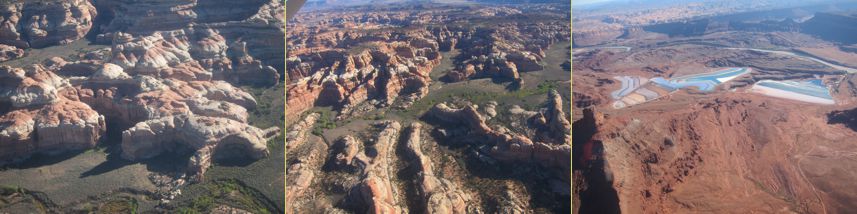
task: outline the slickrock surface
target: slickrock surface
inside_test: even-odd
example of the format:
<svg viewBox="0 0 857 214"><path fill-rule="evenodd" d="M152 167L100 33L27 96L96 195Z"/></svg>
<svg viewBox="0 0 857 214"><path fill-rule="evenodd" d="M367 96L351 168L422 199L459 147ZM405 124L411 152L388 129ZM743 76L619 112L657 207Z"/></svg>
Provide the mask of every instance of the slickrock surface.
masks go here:
<svg viewBox="0 0 857 214"><path fill-rule="evenodd" d="M410 155L415 158L414 161L417 165L419 172L417 185L425 207L425 213L467 213L470 196L459 189L459 187L448 180L437 176L434 172L434 167L429 157L423 154L422 149L421 133L422 125L416 122L410 125L410 132L405 146Z"/></svg>
<svg viewBox="0 0 857 214"><path fill-rule="evenodd" d="M321 167L324 160L324 154L327 150L328 147L322 142L313 141L308 143L302 144L306 150L300 154L304 154L296 161L291 161L295 158L290 158L288 162L288 167L286 171L286 177L288 178L286 186L286 204L289 204L288 212L296 212L301 209L296 204L301 203L298 200L306 197L314 184L317 185L315 181L319 175L318 171ZM291 148L288 151L292 153L298 148Z"/></svg>
<svg viewBox="0 0 857 214"><path fill-rule="evenodd" d="M55 102L58 98L58 88L68 85L67 81L50 71L45 70L44 66L38 65L33 65L25 68L12 68L8 66L0 66L0 82L2 82L2 90L0 96L1 101L9 104L14 108L22 108L30 106L47 104Z"/></svg>
<svg viewBox="0 0 857 214"><path fill-rule="evenodd" d="M254 127L241 122L225 118L198 116L192 115L179 115L144 121L123 132L122 149L122 157L129 160L139 160L150 158L178 147L186 147L197 151L191 161L191 175L201 177L211 163L210 157L218 153L234 153L231 155L245 155L254 159L265 158L268 154L266 143L279 132L279 128L275 127L265 130Z"/></svg>
<svg viewBox="0 0 857 214"><path fill-rule="evenodd" d="M5 148L0 159L4 162L20 160L36 153L59 153L69 151L77 151L92 148L105 133L106 129L105 118L90 108L86 104L74 101L61 100L34 110L21 109L7 113L0 118L0 144Z"/></svg>
<svg viewBox="0 0 857 214"><path fill-rule="evenodd" d="M148 2L142 2L131 0L121 0L119 1L97 1L95 5L114 17L108 23L104 23L103 29L97 41L102 42L108 42L112 40L114 32L124 32L136 35L146 35L154 32L175 30L190 26L201 29L215 29L230 42L226 44L231 47L233 42L247 42L247 52L254 57L265 62L264 64L282 69L284 51L283 30L284 5L282 1L270 1L260 0L244 1L240 3L222 0L212 1L198 1L194 0L178 1L159 0ZM244 38L239 41L235 38Z"/></svg>
<svg viewBox="0 0 857 214"><path fill-rule="evenodd" d="M357 190L362 199L368 206L366 213L407 213L407 209L399 205L402 201L399 198L397 186L392 185L391 180L395 173L391 172L392 164L392 158L395 148L398 143L399 135L401 131L401 125L397 122L388 122L380 124L383 128L373 146L373 149L377 152L371 159L363 172L362 181Z"/></svg>
<svg viewBox="0 0 857 214"><path fill-rule="evenodd" d="M455 108L441 102L428 111L427 115L444 123L466 125L471 133L481 139L479 143L484 143L490 157L501 161L514 162L533 162L557 170L558 174L566 181L571 181L567 173L561 173L569 170L570 166L566 160L570 159L571 147L561 139L568 139L568 135L564 134L558 135L535 135L554 143L535 141L525 134L509 133L508 129L502 127L494 128L488 125L486 119L472 106L466 106L462 108ZM555 109L556 100L550 99L545 112L563 112ZM565 120L565 114L559 114L555 117L550 120ZM527 120L537 120L543 118L543 114L537 114ZM553 98L559 95L554 91L550 93Z"/></svg>
<svg viewBox="0 0 857 214"><path fill-rule="evenodd" d="M66 99L58 96L58 88L69 87L69 82L39 65L34 65L26 68L13 68L6 66L0 67L0 82L3 86L0 92L0 103L10 110L0 117L3 122L0 126L0 138L5 148L0 161L5 162L23 159L35 153L57 153L92 148L106 132L105 118L87 105L78 101Z"/></svg>
<svg viewBox="0 0 857 214"><path fill-rule="evenodd" d="M0 37L0 43L15 46L19 48L40 48L48 46L66 44L84 37L94 25L94 20L97 14L96 8L87 0L71 0L69 1L54 1L15 3L3 5L0 9L0 24L0 31L4 32Z"/></svg>
<svg viewBox="0 0 857 214"><path fill-rule="evenodd" d="M309 133L320 116L318 113L313 113L306 116L303 120L296 124L292 126L286 134L286 142L288 143L287 148L293 148L298 146L306 141L307 134Z"/></svg>
<svg viewBox="0 0 857 214"><path fill-rule="evenodd" d="M71 101L60 101L47 105L41 108L35 116L35 130L37 140L37 147L46 150L76 150L89 148L93 147L104 134L106 129L105 118L93 110L83 103Z"/></svg>
<svg viewBox="0 0 857 214"><path fill-rule="evenodd" d="M124 68L131 74L143 74L161 78L171 78L183 80L207 80L216 79L229 81L233 83L256 84L274 84L279 75L273 67L265 66L259 61L247 54L246 43L238 41L228 48L222 47L226 45L221 36L211 29L206 29L201 32L196 32L192 29L184 30L157 32L150 36L136 38L126 33L119 33L114 36L113 58L111 62ZM199 38L201 41L191 44L193 34L202 34ZM232 54L227 56L227 51ZM215 42L219 40L219 45Z"/></svg>

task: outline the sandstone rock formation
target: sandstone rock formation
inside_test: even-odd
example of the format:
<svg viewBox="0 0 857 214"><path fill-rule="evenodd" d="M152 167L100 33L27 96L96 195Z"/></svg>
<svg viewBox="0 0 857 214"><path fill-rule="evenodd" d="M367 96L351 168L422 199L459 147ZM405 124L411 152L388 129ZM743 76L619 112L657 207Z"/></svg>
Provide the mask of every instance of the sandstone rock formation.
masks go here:
<svg viewBox="0 0 857 214"><path fill-rule="evenodd" d="M17 48L18 47L2 44L0 44L0 62L7 61L18 58L22 57L24 54L24 50Z"/></svg>
<svg viewBox="0 0 857 214"><path fill-rule="evenodd" d="M428 47L418 46L422 40L416 39L409 43L405 42L371 43L378 49L366 50L354 55L349 55L343 50L328 50L303 57L293 57L288 59L289 74L292 81L287 87L287 104L291 109L287 114L287 118L294 118L306 109L316 105L333 106L347 112L349 108L371 99L376 99L388 105L401 95L420 97L424 96L430 81L428 74L432 67L439 63L440 57L435 43L422 44Z"/></svg>
<svg viewBox="0 0 857 214"><path fill-rule="evenodd" d="M8 66L0 66L0 81L2 85L0 89L0 102L4 102L9 104L14 108L21 108L29 106L48 104L58 100L57 89L68 85L68 82L52 72L45 70L43 66L39 65L33 65L25 68L12 68Z"/></svg>
<svg viewBox="0 0 857 214"><path fill-rule="evenodd" d="M58 96L60 88L70 87L68 81L39 65L34 65L24 68L12 68L8 66L0 66L0 106L3 106L0 127L0 144L4 149L0 158L0 162L9 162L23 159L35 153L55 153L88 149L94 147L106 131L105 117L101 115L86 104Z"/></svg>
<svg viewBox="0 0 857 214"><path fill-rule="evenodd" d="M178 2L156 1L143 4L135 1L101 1L74 0L59 2L28 2L4 4L0 9L0 61L21 57L24 49L68 44L89 34L97 37L96 42L108 44L107 48L77 54L78 58L62 56L52 57L42 63L16 68L0 66L0 116L3 120L3 160L20 159L37 152L90 149L104 137L107 121L118 129L126 129L122 137L122 157L135 161L183 148L195 150L187 170L199 180L212 160L224 156L245 156L257 159L266 156L268 140L280 133L278 128L261 129L248 125L249 110L256 108L256 100L250 94L232 84L270 86L279 83L280 74L272 64L283 57L282 46L253 49L283 42L282 3L278 1L254 1L250 7L226 2ZM163 11L191 18L187 23L179 19L168 20Z"/></svg>
<svg viewBox="0 0 857 214"><path fill-rule="evenodd" d="M284 197L254 181L258 176L230 176L228 181L218 181L195 184L206 177L206 170L214 164L234 165L272 181L284 175L275 173L278 167L254 167L278 162L268 155L282 157L283 151L269 151L268 147L281 132L277 122L276 99L260 101L257 110L257 95L271 96L281 82L284 71L284 1L264 0L239 1L196 1L77 0L47 1L13 0L0 2L0 168L9 168L0 177L4 182L39 192L38 200L33 200L33 207L14 205L0 207L0 213L41 212L57 213L92 212L176 212L194 198L181 193L191 187L237 183L240 188L225 195L211 195L218 202L203 209L195 206L196 212L282 212ZM260 206L255 208L220 206L222 199L246 199ZM124 202L132 200L145 206L125 206ZM185 158L177 166L173 158ZM105 185L82 185L90 181ZM275 188L284 184L273 182Z"/></svg>
<svg viewBox="0 0 857 214"><path fill-rule="evenodd" d="M212 29L205 29L198 33L192 28L183 30L156 32L150 36L140 37L134 37L129 34L123 33L115 33L112 63L122 67L132 74L143 74L163 78L173 78L187 81L192 80L209 80L213 79L229 81L236 84L248 84L273 85L280 76L273 67L264 65L259 61L248 55L245 42L237 42L228 48L224 47L226 43L222 36ZM198 42L193 43L195 34L200 38Z"/></svg>
<svg viewBox="0 0 857 214"><path fill-rule="evenodd" d="M556 42L568 39L568 31L561 31L565 28L558 23L541 23L531 26L502 25L495 29L490 29L480 32L468 32L475 38L490 38L486 40L470 38L474 40L465 41L468 45L466 54L469 56L460 61L456 61L456 68L445 76L451 81L460 81L475 78L495 78L520 81L520 72L529 72L545 69L541 62L545 56L544 49Z"/></svg>
<svg viewBox="0 0 857 214"><path fill-rule="evenodd" d="M368 164L363 173L362 181L357 190L365 203L368 207L366 213L407 213L406 207L398 205L403 202L399 198L397 186L392 184L391 177L395 176L395 172L391 172L392 164L392 160L399 135L401 130L401 126L398 122L389 121L378 124L384 127L373 146L377 153Z"/></svg>
<svg viewBox="0 0 857 214"><path fill-rule="evenodd" d="M568 144L571 140L570 132L571 128L571 124L568 119L568 115L563 110L563 103L562 98L556 90L551 90L549 93L549 97L546 109L537 116L533 118L533 120L536 126L542 127L543 133L536 136L548 136L540 139L555 144Z"/></svg>
<svg viewBox="0 0 857 214"><path fill-rule="evenodd" d="M105 118L94 111L87 105L81 102L67 101L59 101L42 107L35 116L35 130L37 140L37 145L40 149L51 150L76 150L92 148L105 133L106 129Z"/></svg>
<svg viewBox="0 0 857 214"><path fill-rule="evenodd" d="M619 37L624 33L625 29L623 25L616 23L606 23L601 20L588 20L585 19L581 20L575 20L574 22L581 26L573 30L572 35L574 39L573 42L575 47L597 45Z"/></svg>
<svg viewBox="0 0 857 214"><path fill-rule="evenodd" d="M209 41L222 48L225 42L226 47L231 47L236 42L246 42L247 53L264 64L263 69L268 70L267 65L282 70L284 50L284 42L281 38L284 34L284 6L282 1L262 0L255 0L239 4L231 1L167 1L141 2L129 0L120 1L96 1L97 6L113 16L102 28L97 40L103 43L109 43L113 39L115 32L123 32L138 35L147 35L159 32L167 32L182 29L198 29L201 34L190 34L196 37L212 37ZM225 41L218 41L216 36L206 35L207 29L211 29L222 35ZM240 64L248 64L254 67L258 67L252 62L247 60L229 59ZM256 81L258 77L247 77L252 81ZM206 51L220 51L214 48ZM265 81L272 81L269 79L261 79Z"/></svg>
<svg viewBox="0 0 857 214"><path fill-rule="evenodd" d="M300 158L289 159L287 162L286 179L286 203L288 206L287 212L297 212L300 210L309 208L298 206L303 203L297 200L306 200L306 195L313 189L312 186L317 183L317 179L320 175L319 171L323 162L328 149L327 145L322 142L318 142L312 141L312 142L290 145L291 147L287 150L292 154L297 154L296 151L300 150L302 155ZM306 139L306 136L301 136L295 137L294 134L304 135L308 135L308 132L296 132L290 131L288 135L294 138ZM287 141L291 143L295 141ZM297 148L301 146L305 148Z"/></svg>
<svg viewBox="0 0 857 214"><path fill-rule="evenodd" d="M287 184L288 188L286 190L286 203L293 207L295 207L294 203L297 198L304 194L311 185L315 175L314 169L310 168L307 164L301 163L297 163L289 166L287 170L287 177L289 177Z"/></svg>
<svg viewBox="0 0 857 214"><path fill-rule="evenodd" d="M21 160L35 153L43 153L52 154L69 151L78 151L93 148L106 131L105 118L85 104L73 101L63 100L38 107L34 110L23 109L12 111L0 117L0 146L4 148L0 158L0 162L4 163Z"/></svg>
<svg viewBox="0 0 857 214"><path fill-rule="evenodd" d="M315 123L319 118L320 114L316 113L312 113L305 116L303 120L293 125L286 134L287 149L296 147L306 142L306 136L312 129Z"/></svg>
<svg viewBox="0 0 857 214"><path fill-rule="evenodd" d="M567 173L560 173L569 171L571 166L567 162L571 155L571 148L568 143L569 135L561 134L539 135L539 139L543 139L547 141L533 141L533 136L508 132L507 128L493 128L487 124L487 120L472 106L466 106L462 108L453 108L444 103L440 103L431 108L426 114L433 118L448 124L461 124L467 126L471 135L479 136L480 142L485 144L487 154L496 160L511 162L531 162L556 170L564 181L571 181ZM558 128L570 128L565 115L561 109L561 99L554 90L551 95L546 113L535 114L529 120L538 120L542 118L544 126ZM551 115L549 120L554 122L548 122L544 115Z"/></svg>
<svg viewBox="0 0 857 214"><path fill-rule="evenodd" d="M339 140L337 145L339 150L334 157L334 164L335 164L341 167L346 166L350 166L354 165L355 158L360 150L359 147L361 143L354 136L348 135Z"/></svg>
<svg viewBox="0 0 857 214"><path fill-rule="evenodd" d="M121 124L132 125L142 121L180 114L193 113L205 116L214 116L223 117L245 122L247 115L247 109L255 108L256 102L251 95L238 89L227 83L218 81L195 81L185 82L173 79L162 81L146 76L136 76L129 81L119 81L114 85L98 85L98 84L78 86L65 92L68 97L87 103L100 112L114 119ZM129 91L138 92L137 94L126 95Z"/></svg>
<svg viewBox="0 0 857 214"><path fill-rule="evenodd" d="M215 23L248 19L261 14L270 14L272 10L277 10L276 5L282 6L281 2L262 0L255 0L239 4L228 1L197 1L193 0L181 1L165 1L161 0L147 3L127 0L98 2L99 6L115 16L106 27L105 31L111 32L118 31L124 31L132 33L147 33L170 30L184 27L192 23ZM153 11L163 12L158 15L150 13ZM274 4L273 8L265 4ZM278 13L282 14L282 7Z"/></svg>
<svg viewBox="0 0 857 214"><path fill-rule="evenodd" d="M417 164L419 172L418 179L418 187L425 209L424 213L465 213L469 212L468 207L469 195L465 193L457 186L448 180L435 175L433 165L429 157L423 154L422 150L421 133L422 125L416 122L411 125L406 144L406 148L410 155L415 158L414 162Z"/></svg>
<svg viewBox="0 0 857 214"><path fill-rule="evenodd" d="M66 44L82 38L86 35L93 26L94 20L97 14L96 9L88 0L73 0L57 2L31 2L7 4L0 8L0 33L0 44L10 45L20 48L40 48L52 45Z"/></svg>
<svg viewBox="0 0 857 214"><path fill-rule="evenodd" d="M267 142L278 134L280 128L274 127L264 130L231 119L215 117L199 116L189 114L165 117L141 122L123 132L122 141L122 157L132 161L150 158L162 153L181 148L188 148L196 151L189 164L189 172L197 181L201 180L204 173L211 163L212 157L216 157L220 154L227 156L243 155L255 159L262 158L268 156Z"/></svg>
<svg viewBox="0 0 857 214"><path fill-rule="evenodd" d="M516 80L520 78L518 66L512 61L506 58L506 54L501 53L499 54L493 54L487 58L477 58L477 60L469 61L462 71L457 70L448 74L448 78L452 81L462 81L470 78L485 77L494 77L506 79ZM533 70L541 70L539 65L538 68Z"/></svg>

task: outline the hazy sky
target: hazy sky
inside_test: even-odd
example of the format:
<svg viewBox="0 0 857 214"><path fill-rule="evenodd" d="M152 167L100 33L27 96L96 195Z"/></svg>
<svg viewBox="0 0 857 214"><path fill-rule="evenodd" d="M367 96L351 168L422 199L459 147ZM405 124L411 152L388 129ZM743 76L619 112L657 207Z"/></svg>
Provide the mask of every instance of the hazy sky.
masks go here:
<svg viewBox="0 0 857 214"><path fill-rule="evenodd" d="M614 1L616 0L572 0L572 4L575 5L584 5L596 3L602 3L607 2Z"/></svg>

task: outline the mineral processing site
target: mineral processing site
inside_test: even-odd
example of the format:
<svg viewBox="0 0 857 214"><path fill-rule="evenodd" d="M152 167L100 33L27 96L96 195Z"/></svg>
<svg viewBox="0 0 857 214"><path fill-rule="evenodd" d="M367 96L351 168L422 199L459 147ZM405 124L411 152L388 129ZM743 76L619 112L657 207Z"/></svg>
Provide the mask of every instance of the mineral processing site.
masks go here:
<svg viewBox="0 0 857 214"><path fill-rule="evenodd" d="M284 6L281 0L255 0L239 1L217 0L64 0L9 0L0 2L0 165L0 213L281 213L284 209L284 97Z"/></svg>
<svg viewBox="0 0 857 214"><path fill-rule="evenodd" d="M682 2L652 1L635 7L614 3L574 7L573 64L573 205L573 213L848 213L855 211L857 179L853 173L857 168L857 36L857 3L846 1L705 1Z"/></svg>
<svg viewBox="0 0 857 214"><path fill-rule="evenodd" d="M565 213L571 212L570 115L570 10L568 2L546 3L483 1L452 3L409 3L402 1L387 1L383 4L355 5L334 4L316 1L310 2L287 22L287 135L287 211L298 213Z"/></svg>

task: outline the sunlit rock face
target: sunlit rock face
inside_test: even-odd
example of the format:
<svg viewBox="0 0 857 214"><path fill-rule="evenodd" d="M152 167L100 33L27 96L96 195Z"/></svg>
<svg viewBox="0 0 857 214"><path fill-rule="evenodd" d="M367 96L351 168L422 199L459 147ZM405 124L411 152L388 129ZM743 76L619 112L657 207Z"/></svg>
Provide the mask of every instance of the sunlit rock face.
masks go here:
<svg viewBox="0 0 857 214"><path fill-rule="evenodd" d="M78 151L94 147L106 131L105 117L94 110L87 104L61 96L60 90L70 86L67 80L38 64L24 68L13 68L6 66L0 67L0 81L3 85L0 89L0 104L7 106L0 119L0 145L4 148L0 160L5 163L20 160L36 153L59 153L67 151Z"/></svg>
<svg viewBox="0 0 857 214"><path fill-rule="evenodd" d="M248 124L249 112L256 108L257 100L240 86L274 87L281 79L283 56L283 6L281 1L255 1L238 3L230 1L101 1L74 0L55 2L33 2L4 4L0 9L0 62L25 57L30 48L54 48L59 51L67 44L87 38L89 42L107 46L97 50L88 50L72 56L54 57L21 67L0 65L0 159L4 164L23 160L35 153L53 154L90 149L104 141L108 124L119 133L122 158L133 161L140 161L179 149L190 149L194 152L186 169L195 181L199 181L216 156L241 156L256 160L268 156L267 142L281 133L279 127L261 128Z"/></svg>

